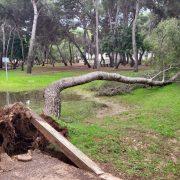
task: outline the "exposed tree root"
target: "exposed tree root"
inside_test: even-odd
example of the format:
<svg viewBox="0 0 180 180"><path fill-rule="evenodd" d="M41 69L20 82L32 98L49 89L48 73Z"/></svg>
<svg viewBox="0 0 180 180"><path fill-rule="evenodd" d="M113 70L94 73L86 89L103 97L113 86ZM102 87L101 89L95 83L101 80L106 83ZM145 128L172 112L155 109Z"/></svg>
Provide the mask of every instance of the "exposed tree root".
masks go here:
<svg viewBox="0 0 180 180"><path fill-rule="evenodd" d="M29 114L29 109L25 107L22 103L18 103L11 105L2 109L0 109L0 146L8 155L12 155L22 153L26 153L29 149L38 148L45 148L48 143L48 142L42 134L35 128L31 122L32 118ZM63 135L67 137L67 129L65 129L59 128L59 125L51 118L47 116L43 115L40 116L59 132L63 134Z"/></svg>

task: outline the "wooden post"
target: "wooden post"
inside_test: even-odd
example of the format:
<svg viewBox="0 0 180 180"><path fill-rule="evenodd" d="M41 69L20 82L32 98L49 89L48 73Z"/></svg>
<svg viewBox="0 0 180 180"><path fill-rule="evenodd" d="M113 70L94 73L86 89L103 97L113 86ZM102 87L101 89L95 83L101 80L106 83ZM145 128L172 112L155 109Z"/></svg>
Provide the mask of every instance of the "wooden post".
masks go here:
<svg viewBox="0 0 180 180"><path fill-rule="evenodd" d="M51 143L56 144L63 153L73 162L80 168L83 169L90 171L98 175L101 175L105 173L100 167L99 168L95 162L94 162L82 152L72 144L63 136L52 127L45 121L42 118L31 111L29 111L30 115L32 118L32 124L48 139Z"/></svg>

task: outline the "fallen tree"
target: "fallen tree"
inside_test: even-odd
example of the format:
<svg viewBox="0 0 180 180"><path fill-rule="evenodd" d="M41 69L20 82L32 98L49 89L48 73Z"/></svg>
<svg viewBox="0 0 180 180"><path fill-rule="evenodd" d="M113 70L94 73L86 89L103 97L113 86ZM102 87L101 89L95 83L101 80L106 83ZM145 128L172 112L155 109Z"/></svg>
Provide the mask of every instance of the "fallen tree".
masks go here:
<svg viewBox="0 0 180 180"><path fill-rule="evenodd" d="M44 115L39 116L31 110L27 108L21 103L16 103L0 110L0 169L1 171L2 161L3 160L5 155L6 159L5 163L7 164L9 159L7 155L13 156L19 160L25 162L32 160L30 148L32 150L38 148L41 150L48 150L47 145L51 143L57 147L58 147L61 152L76 165L80 168L87 170L94 173L102 179L120 179L104 172L100 167L81 151L68 141L65 137L67 137L67 128L60 128L59 126L51 117Z"/></svg>
<svg viewBox="0 0 180 180"><path fill-rule="evenodd" d="M111 73L103 72L97 71L99 72L94 72L84 75L76 77L66 78L60 80L55 82L49 86L45 89L45 93L44 95L45 99L44 114L48 115L49 116L53 116L60 117L61 113L61 101L60 92L65 89L75 86L83 84L88 83L95 80L100 80L115 81L130 84L137 84L135 83L143 84L151 86L164 86L172 83L175 82L178 77L180 77L180 72L179 72L174 76L168 80L166 81L161 81L153 80L153 78L147 79L149 78L137 77L128 77L115 73Z"/></svg>

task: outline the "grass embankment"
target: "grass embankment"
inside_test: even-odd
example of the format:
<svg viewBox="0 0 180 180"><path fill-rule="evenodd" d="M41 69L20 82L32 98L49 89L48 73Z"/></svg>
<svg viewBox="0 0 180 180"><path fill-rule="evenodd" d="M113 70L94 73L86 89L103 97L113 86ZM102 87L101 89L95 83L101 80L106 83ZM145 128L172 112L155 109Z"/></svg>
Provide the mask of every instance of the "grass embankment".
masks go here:
<svg viewBox="0 0 180 180"><path fill-rule="evenodd" d="M127 108L127 111L110 117L97 118L96 115L98 110L103 107L103 104L95 101L86 99L82 99L75 95L75 91L79 91L81 93L89 93L93 98L93 94L89 90L90 87L95 86L100 86L105 83L101 81L96 81L85 85L76 87L65 91L65 96L69 96L68 101L62 103L62 119L58 121L61 125L68 127L71 141L83 151L95 160L104 164L111 171L115 171L126 178L137 179L177 179L180 172L178 162L179 147L180 111L180 85L174 84L160 88L138 89L129 94L123 95L119 95L112 97L100 97L103 99L108 99L109 101L118 103L122 106ZM16 72L11 72L8 86L4 85L4 80L0 79L0 90L5 92L6 88L13 91L26 90L42 88L51 82L60 78L85 73L83 72L61 72L53 74L35 75L30 76L18 71ZM129 74L127 71L125 74ZM134 75L132 72L130 75Z"/></svg>

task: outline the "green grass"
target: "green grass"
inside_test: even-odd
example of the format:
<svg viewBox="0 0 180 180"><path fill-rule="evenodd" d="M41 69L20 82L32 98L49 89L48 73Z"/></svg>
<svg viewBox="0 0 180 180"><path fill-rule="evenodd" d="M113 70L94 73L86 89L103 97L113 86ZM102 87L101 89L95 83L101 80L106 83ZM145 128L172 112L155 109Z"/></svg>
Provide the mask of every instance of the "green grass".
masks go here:
<svg viewBox="0 0 180 180"><path fill-rule="evenodd" d="M68 101L63 102L62 107L62 116L61 120L57 120L60 125L68 128L71 142L74 144L96 161L109 166L110 171L115 171L126 179L178 179L180 170L178 155L179 151L180 123L180 84L174 84L158 88L138 89L129 94L123 95L119 95L112 97L101 97L118 103L122 106L128 107L127 111L121 114L110 117L105 117L99 120L96 116L97 111L103 107L103 104L90 100L78 98L74 93L76 90L77 92L94 94L88 90L93 86L98 87L104 85L104 81L95 81L90 83L72 88L64 91L64 97L68 96ZM0 91L19 91L39 89L46 87L50 83L61 78L82 74L86 72L70 71L62 72L27 75L25 73L18 70L19 71L10 71L8 84L5 80L4 71L0 71ZM131 72L123 72L124 75L139 76Z"/></svg>
<svg viewBox="0 0 180 180"><path fill-rule="evenodd" d="M62 126L67 126L70 132L71 141L83 151L96 160L102 163L107 163L112 166L127 178L133 178L133 177L145 179L174 179L178 177L179 173L179 166L173 162L172 156L175 156L178 160L178 149L177 151L180 126L180 87L178 84L175 84L160 88L138 89L130 94L121 96L109 97L112 101L120 102L123 105L129 106L129 110L119 115L112 117L105 117L102 121L95 117L95 113L102 105L96 105L89 101L82 100L77 103L70 102L66 102L63 107L62 112L62 116L65 122L58 121ZM87 89L88 85L78 87L81 89ZM66 117L72 120L70 122L66 121Z"/></svg>
<svg viewBox="0 0 180 180"><path fill-rule="evenodd" d="M70 77L80 75L86 73L86 71L85 70L77 71L79 70L69 71L64 71L58 70L60 71L53 72L53 70L49 71L51 70L46 71L46 67L35 67L35 73L30 75L26 74L26 71L21 71L20 69L8 71L8 80L6 80L6 78L5 71L3 70L0 71L0 91L4 91L17 92L22 91L37 90L45 88L46 86L55 81L65 77ZM87 88L94 85L97 86L99 86L104 82L100 81L96 81L85 85ZM137 74L136 73L123 71L122 74L127 75L133 76ZM139 73L139 74L143 73L143 71Z"/></svg>
<svg viewBox="0 0 180 180"><path fill-rule="evenodd" d="M45 88L48 85L54 81L61 79L59 78L69 77L81 74L81 72L73 71L62 72L50 73L49 72L41 74L35 74L29 75L25 73L27 72L23 72L19 70L14 70L16 71L9 71L9 78L10 79L6 80L5 73L4 71L0 71L0 91L8 91L15 92L33 90L37 90Z"/></svg>
<svg viewBox="0 0 180 180"><path fill-rule="evenodd" d="M159 133L162 135L169 137L175 137L176 133L177 130L180 129L180 124L178 120L180 120L180 94L179 96L180 89L180 85L178 84L173 84L168 86L159 88L141 89L136 90L133 94L129 95L119 96L118 99L122 99L121 100L130 104L136 104L138 111L133 118L135 119L139 126L142 125L147 128L149 129L150 128Z"/></svg>

